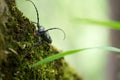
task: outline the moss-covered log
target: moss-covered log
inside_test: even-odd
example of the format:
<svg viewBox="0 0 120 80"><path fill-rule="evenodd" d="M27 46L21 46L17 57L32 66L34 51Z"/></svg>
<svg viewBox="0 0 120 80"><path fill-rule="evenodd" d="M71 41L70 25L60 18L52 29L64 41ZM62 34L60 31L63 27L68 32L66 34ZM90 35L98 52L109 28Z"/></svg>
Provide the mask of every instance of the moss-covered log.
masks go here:
<svg viewBox="0 0 120 80"><path fill-rule="evenodd" d="M72 70L71 69L66 63L63 58L54 61L46 64L40 65L39 67L35 68L30 68L29 65L34 63L47 57L56 54L60 52L50 44L42 43L40 46L32 47L33 44L39 40L39 38L36 34L36 30L34 24L31 23L28 18L25 17L21 11L19 11L15 4L15 0L0 0L0 80L81 80L81 78Z"/></svg>

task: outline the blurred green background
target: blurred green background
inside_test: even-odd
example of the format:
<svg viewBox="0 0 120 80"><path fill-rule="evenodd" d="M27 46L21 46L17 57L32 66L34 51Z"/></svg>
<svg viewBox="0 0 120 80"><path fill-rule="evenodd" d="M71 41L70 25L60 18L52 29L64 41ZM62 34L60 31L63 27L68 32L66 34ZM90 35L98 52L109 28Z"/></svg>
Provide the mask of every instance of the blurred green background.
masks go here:
<svg viewBox="0 0 120 80"><path fill-rule="evenodd" d="M55 30L49 32L53 40L53 42L52 44L56 46L59 49L63 51L71 50L76 49L89 47L93 47L100 46L109 45L109 29L101 26L95 25L86 24L75 22L75 19L78 18L87 18L99 20L107 20L109 19L108 12L109 12L108 7L107 0L32 0L36 5L39 11L40 19L40 24L46 28L46 29L54 27L56 27L60 28L64 30L66 34L66 38L67 39L63 40L63 34L61 31ZM88 50L90 51L85 51L81 53L83 54L76 54L68 56L65 57L66 61L74 68L78 71L79 75L83 77L84 80L106 80L106 66L107 54L104 53L108 53L107 52L100 50ZM36 14L35 10L33 6L30 2L23 0L16 0L18 8L24 13L24 15L28 17L32 21L37 21L36 18Z"/></svg>

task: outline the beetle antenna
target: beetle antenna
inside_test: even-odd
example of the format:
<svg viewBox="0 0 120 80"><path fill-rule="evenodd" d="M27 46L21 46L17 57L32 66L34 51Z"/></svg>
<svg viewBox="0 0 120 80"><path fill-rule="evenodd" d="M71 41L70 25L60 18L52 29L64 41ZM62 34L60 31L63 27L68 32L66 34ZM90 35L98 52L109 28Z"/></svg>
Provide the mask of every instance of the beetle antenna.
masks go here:
<svg viewBox="0 0 120 80"><path fill-rule="evenodd" d="M50 28L44 31L45 32L49 32L47 31L57 29L63 32L64 36L63 41L66 37L66 33L65 35L64 29L63 31L61 28Z"/></svg>
<svg viewBox="0 0 120 80"><path fill-rule="evenodd" d="M37 17L37 23L36 23L38 28L40 28L39 19L39 15L38 10L33 1L29 0L26 1L30 1L33 5L36 11Z"/></svg>

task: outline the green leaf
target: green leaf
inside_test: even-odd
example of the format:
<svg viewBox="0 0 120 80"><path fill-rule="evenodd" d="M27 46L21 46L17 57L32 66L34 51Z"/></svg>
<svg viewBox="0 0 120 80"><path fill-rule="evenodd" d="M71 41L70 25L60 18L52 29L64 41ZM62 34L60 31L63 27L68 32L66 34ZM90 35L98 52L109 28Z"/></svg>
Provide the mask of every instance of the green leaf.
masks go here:
<svg viewBox="0 0 120 80"><path fill-rule="evenodd" d="M120 49L118 48L112 47L106 46L108 47L97 47L85 48L74 50L72 50L64 52L59 53L52 56L46 58L31 65L29 66L32 67L36 67L42 64L43 64L53 61L57 59L60 59L62 57L73 54L83 51L91 49L102 49L110 51L119 52L120 52Z"/></svg>
<svg viewBox="0 0 120 80"><path fill-rule="evenodd" d="M99 25L104 26L115 29L120 30L120 22L114 21L103 21L90 19L80 18L76 18L71 20L74 22L79 23L83 22L86 23L95 24Z"/></svg>

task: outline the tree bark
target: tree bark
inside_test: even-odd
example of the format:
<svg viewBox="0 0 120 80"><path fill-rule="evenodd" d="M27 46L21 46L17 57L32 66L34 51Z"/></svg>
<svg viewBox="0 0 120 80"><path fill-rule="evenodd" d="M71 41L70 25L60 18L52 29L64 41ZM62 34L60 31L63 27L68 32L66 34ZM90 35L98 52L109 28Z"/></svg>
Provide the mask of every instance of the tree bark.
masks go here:
<svg viewBox="0 0 120 80"><path fill-rule="evenodd" d="M36 34L35 26L30 22L28 18L25 17L21 11L19 11L15 4L15 0L0 0L0 80L81 80L81 78L72 70L71 69L64 60L62 57L61 59L45 64L38 66L40 67L34 68L30 68L29 65L34 63L47 57L55 54L59 53L59 50L58 50L50 44L44 44L44 43L39 46L35 47L32 47L30 46L39 40L39 38ZM49 45L50 47L47 46Z"/></svg>
<svg viewBox="0 0 120 80"><path fill-rule="evenodd" d="M120 80L120 76L119 78L120 74L119 76L120 72L120 58L117 58L118 53L114 52L113 51L111 55L110 55L108 67L108 80ZM120 0L109 0L110 4L110 16L112 20L116 21L120 21L120 9L119 11L120 7ZM118 30L111 30L111 42L112 46L120 48L120 31Z"/></svg>

